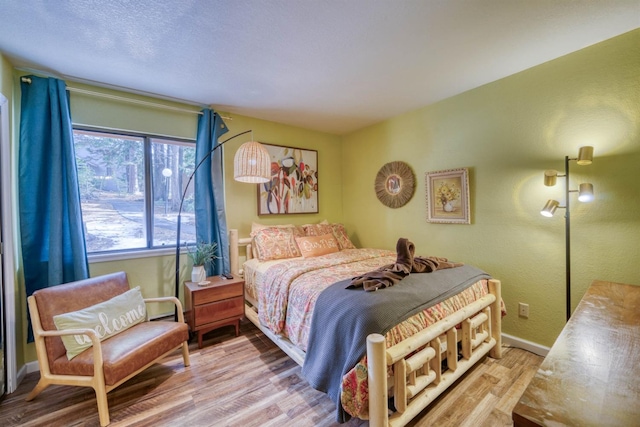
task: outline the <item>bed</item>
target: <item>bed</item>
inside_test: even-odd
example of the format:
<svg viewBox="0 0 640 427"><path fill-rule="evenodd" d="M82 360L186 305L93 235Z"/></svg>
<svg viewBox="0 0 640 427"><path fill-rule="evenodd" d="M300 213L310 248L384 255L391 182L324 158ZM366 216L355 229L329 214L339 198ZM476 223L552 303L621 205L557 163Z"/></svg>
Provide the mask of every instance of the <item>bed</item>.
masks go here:
<svg viewBox="0 0 640 427"><path fill-rule="evenodd" d="M366 354L350 368L326 376L338 377L339 390L324 390L326 384L316 385L312 375L311 385L329 394L337 403L338 421L344 421L352 416L368 420L371 426L401 426L408 423L479 360L487 354L494 358L501 358L501 317L503 313L499 280L484 277L464 286L463 290L438 301L435 305L421 309L391 328L354 339ZM239 239L237 230L230 230L230 254L232 273L243 273L245 280L245 315L252 322L305 370L312 370L319 359L315 354L317 334L311 324L327 309L315 310L314 304L323 302L332 289L340 293L349 279L395 261L397 252L377 249L355 249L340 224L324 224L311 227L289 225L277 227L264 227L252 232L252 237ZM264 253L264 242L280 244L275 257ZM320 252L302 256L295 250L308 245ZM335 240L331 245L317 244L321 236L327 237L328 229ZM241 247L246 247L247 260L240 269L239 254ZM400 285L370 293L381 295ZM322 360L334 359L325 355L331 352L324 347ZM407 277L434 275L439 272L425 274L412 274ZM392 397L393 411L389 410L388 397ZM328 253L326 245L333 248ZM266 234L269 238L259 241Z"/></svg>

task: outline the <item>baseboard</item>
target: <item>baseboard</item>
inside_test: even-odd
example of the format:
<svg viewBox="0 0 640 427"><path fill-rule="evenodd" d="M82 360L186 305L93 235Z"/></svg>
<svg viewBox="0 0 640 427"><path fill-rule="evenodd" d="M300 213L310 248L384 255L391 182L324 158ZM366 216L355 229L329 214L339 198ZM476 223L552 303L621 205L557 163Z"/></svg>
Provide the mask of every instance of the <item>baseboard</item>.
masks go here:
<svg viewBox="0 0 640 427"><path fill-rule="evenodd" d="M26 376L28 374L34 372L39 372L39 365L37 361L32 361L34 362L29 362L25 364L17 371L16 378L16 383L14 391L9 391L10 393L15 392Z"/></svg>
<svg viewBox="0 0 640 427"><path fill-rule="evenodd" d="M23 368L26 368L26 372L27 374L35 372L39 372L39 365L38 361L33 361L25 364Z"/></svg>
<svg viewBox="0 0 640 427"><path fill-rule="evenodd" d="M502 336L502 344L505 345L520 348L526 350L543 357L546 357L550 349L549 347L542 346L536 343L503 333Z"/></svg>
<svg viewBox="0 0 640 427"><path fill-rule="evenodd" d="M16 387L15 387L17 390L17 386L21 383L28 372L27 373L28 370L26 365L23 365L18 371L16 377Z"/></svg>

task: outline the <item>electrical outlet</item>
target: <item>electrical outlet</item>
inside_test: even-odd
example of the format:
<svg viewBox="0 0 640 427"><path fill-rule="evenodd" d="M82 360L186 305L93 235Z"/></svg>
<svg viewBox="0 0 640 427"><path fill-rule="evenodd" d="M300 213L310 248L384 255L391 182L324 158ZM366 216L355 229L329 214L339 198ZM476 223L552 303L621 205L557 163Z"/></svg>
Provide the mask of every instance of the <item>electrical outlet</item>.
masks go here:
<svg viewBox="0 0 640 427"><path fill-rule="evenodd" d="M529 305L525 303L519 303L518 309L518 313L520 317L527 318L529 317Z"/></svg>

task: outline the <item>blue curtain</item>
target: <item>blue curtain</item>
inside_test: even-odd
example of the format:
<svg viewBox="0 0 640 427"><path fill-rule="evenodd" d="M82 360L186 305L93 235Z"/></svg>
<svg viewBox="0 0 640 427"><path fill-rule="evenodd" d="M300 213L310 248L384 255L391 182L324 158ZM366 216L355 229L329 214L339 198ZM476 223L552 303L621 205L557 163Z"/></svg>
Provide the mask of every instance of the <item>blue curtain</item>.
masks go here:
<svg viewBox="0 0 640 427"><path fill-rule="evenodd" d="M22 255L27 296L40 289L89 277L82 218L69 103L65 82L57 79L29 76L31 83L21 82L21 111L19 153L18 157L19 211ZM29 328L29 340L33 339Z"/></svg>
<svg viewBox="0 0 640 427"><path fill-rule="evenodd" d="M218 258L207 267L207 276L230 272L228 237L225 210L223 175L223 147L217 149L207 158L196 172L194 179L195 183L195 212L197 241L209 243L214 242L218 245ZM228 131L227 127L221 117L211 109L204 109L199 117L196 144L196 166L218 143L218 139Z"/></svg>

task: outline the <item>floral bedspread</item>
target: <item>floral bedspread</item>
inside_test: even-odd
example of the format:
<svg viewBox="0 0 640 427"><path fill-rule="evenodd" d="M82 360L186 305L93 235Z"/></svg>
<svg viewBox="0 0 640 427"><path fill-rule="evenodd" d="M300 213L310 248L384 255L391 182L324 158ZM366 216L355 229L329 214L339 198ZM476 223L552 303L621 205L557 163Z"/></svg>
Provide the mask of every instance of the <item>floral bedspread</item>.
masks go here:
<svg viewBox="0 0 640 427"><path fill-rule="evenodd" d="M381 266L395 262L396 253L387 250L369 249L348 249L322 256L304 259L296 258L272 266L262 277L262 283L256 284L258 297L258 314L260 322L275 333L284 335L295 345L304 351L306 351L313 309L318 296L325 288L338 281L354 277L373 270Z"/></svg>

